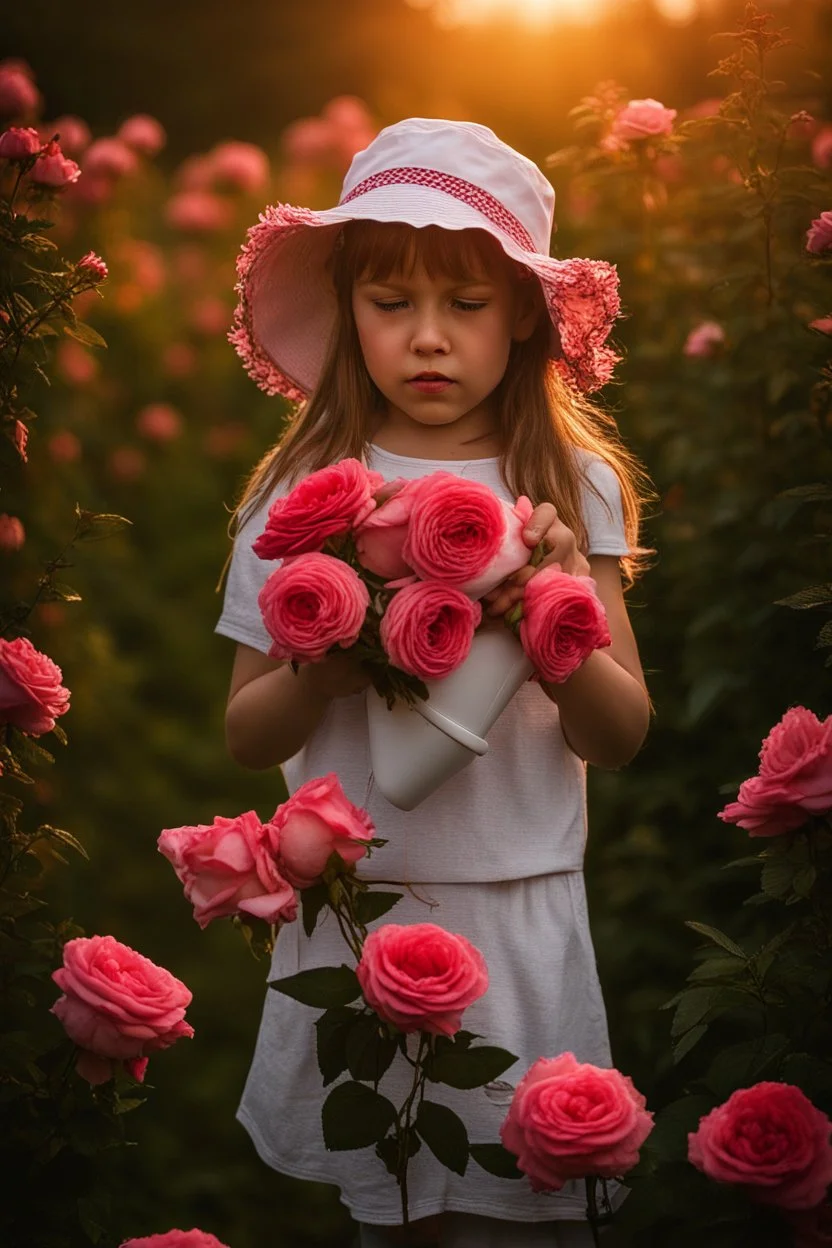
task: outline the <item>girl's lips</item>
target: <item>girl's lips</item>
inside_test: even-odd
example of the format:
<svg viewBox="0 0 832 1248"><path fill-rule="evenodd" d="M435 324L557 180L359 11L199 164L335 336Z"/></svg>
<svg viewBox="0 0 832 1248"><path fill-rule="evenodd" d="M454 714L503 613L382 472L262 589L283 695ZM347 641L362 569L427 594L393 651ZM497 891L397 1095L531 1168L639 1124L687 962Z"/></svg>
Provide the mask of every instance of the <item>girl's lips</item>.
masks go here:
<svg viewBox="0 0 832 1248"><path fill-rule="evenodd" d="M440 375L420 375L409 380L408 383L411 387L424 394L438 394L454 384L452 380Z"/></svg>

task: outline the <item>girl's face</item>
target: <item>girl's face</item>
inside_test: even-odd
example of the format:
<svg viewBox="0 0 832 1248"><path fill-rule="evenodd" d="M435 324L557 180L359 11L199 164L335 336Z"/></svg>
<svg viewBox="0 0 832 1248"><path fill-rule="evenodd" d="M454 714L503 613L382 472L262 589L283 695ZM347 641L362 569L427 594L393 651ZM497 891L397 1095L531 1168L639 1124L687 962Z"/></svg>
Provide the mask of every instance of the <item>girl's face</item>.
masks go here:
<svg viewBox="0 0 832 1248"><path fill-rule="evenodd" d="M352 307L362 353L370 377L387 402L387 419L402 428L455 426L461 442L497 431L492 395L505 373L512 341L529 337L537 317L507 262L481 267L464 277L432 274L418 261L405 272L397 270L381 279L365 276L353 282Z"/></svg>

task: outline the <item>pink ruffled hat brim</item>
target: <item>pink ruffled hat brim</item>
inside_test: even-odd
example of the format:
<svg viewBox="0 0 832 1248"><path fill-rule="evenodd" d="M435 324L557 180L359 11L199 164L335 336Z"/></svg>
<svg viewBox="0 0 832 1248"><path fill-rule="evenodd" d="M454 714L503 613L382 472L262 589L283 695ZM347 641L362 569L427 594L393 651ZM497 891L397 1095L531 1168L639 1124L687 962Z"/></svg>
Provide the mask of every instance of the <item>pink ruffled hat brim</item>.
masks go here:
<svg viewBox="0 0 832 1248"><path fill-rule="evenodd" d="M461 203L436 189L397 186L394 193L382 187L331 210L317 211L281 203L267 208L249 232L237 261L237 306L229 338L250 376L264 392L300 402L317 386L336 316L336 300L326 266L339 231L346 221L361 219L404 222L418 228L438 224L447 229L484 229L496 238L508 256L527 267L540 282L552 326L552 363L575 388L588 394L608 382L621 356L606 342L620 310L617 268L606 261L576 258L561 260L534 251L469 205Z"/></svg>

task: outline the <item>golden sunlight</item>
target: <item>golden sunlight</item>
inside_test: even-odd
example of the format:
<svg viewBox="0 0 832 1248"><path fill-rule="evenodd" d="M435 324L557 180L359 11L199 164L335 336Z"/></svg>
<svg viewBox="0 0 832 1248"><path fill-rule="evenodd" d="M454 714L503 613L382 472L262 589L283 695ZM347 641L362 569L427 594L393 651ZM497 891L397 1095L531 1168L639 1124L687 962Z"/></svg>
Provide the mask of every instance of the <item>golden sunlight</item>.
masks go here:
<svg viewBox="0 0 832 1248"><path fill-rule="evenodd" d="M528 27L543 27L553 25L560 21L590 23L599 19L612 8L616 0L408 0L412 7L432 8L438 21L445 25L482 24L498 20L511 20ZM698 6L698 0L655 0L657 9L670 20L684 22L694 16Z"/></svg>

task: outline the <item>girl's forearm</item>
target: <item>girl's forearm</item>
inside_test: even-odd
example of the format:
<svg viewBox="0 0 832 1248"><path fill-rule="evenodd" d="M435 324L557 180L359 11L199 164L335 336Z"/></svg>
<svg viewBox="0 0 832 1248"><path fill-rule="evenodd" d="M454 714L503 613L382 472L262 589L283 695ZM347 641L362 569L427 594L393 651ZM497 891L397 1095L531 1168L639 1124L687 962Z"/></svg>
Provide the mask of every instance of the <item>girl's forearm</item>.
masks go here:
<svg viewBox="0 0 832 1248"><path fill-rule="evenodd" d="M573 751L592 765L608 769L615 769L628 763L640 749L648 730L650 714L649 697L641 683L610 655L597 649L567 680L559 684L549 684L541 681L541 687L549 698L558 706L564 735Z"/></svg>
<svg viewBox="0 0 832 1248"><path fill-rule="evenodd" d="M313 688L307 677L308 665L302 665L297 674L286 665L256 678L240 688L228 704L225 722L228 749L235 761L250 769L261 770L280 764L300 750L323 718L331 700Z"/></svg>

